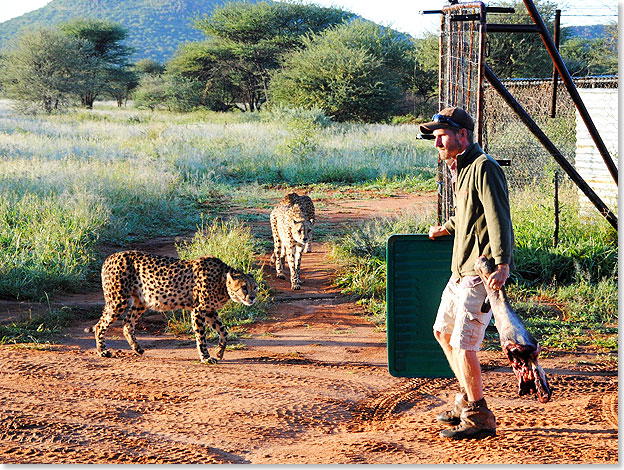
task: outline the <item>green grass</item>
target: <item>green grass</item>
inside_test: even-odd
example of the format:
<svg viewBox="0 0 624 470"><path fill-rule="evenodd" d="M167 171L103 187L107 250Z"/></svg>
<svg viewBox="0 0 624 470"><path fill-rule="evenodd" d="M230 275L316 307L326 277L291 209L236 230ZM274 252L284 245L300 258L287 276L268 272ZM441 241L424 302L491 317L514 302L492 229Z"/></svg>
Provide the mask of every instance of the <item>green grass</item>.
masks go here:
<svg viewBox="0 0 624 470"><path fill-rule="evenodd" d="M514 193L512 199L512 215L516 240L515 261L517 266L507 286L510 301L530 331L544 347L554 347L572 350L580 346L589 346L608 351L617 351L618 291L617 261L618 257L617 235L599 215L583 215L577 206L574 191L563 191L561 202L562 211L559 244L554 248L552 236L553 209L548 202L548 194L536 187L524 193ZM382 329L385 325L385 291L386 285L385 246L388 236L394 233L425 233L435 220L410 216L404 216L397 219L375 220L354 228L334 242L333 255L342 267L335 282L345 293L356 296L371 318ZM486 342L488 347L499 347L490 337Z"/></svg>
<svg viewBox="0 0 624 470"><path fill-rule="evenodd" d="M11 344L22 344L26 343L34 345L36 347L44 347L52 342L55 336L59 334L63 328L69 325L74 318L74 316L70 309L50 310L49 312L21 321L3 325L0 325L0 344L4 345Z"/></svg>
<svg viewBox="0 0 624 470"><path fill-rule="evenodd" d="M371 183L381 192L388 192L400 187L409 190L432 187L431 173L436 164L431 147L418 139L414 126L332 124L317 111L281 110L259 113L214 113L202 111L185 114L124 109L97 103L95 109L56 115L23 116L15 113L7 101L0 101L0 186L4 201L0 207L0 218L3 222L0 257L0 297L40 300L59 291L78 290L88 282L97 282L97 274L102 261L98 251L99 243L125 246L155 237L186 235L204 218L213 218L226 213L232 206L269 208L279 195L279 185L332 185L337 188L347 184L362 188Z"/></svg>
<svg viewBox="0 0 624 470"><path fill-rule="evenodd" d="M270 302L270 295L267 284L264 280L261 266L256 266L257 250L257 243L251 233L250 227L243 224L234 218L228 221L214 220L209 223L203 223L190 241L180 244L176 248L181 259L192 259L204 256L216 257L231 267L253 275L259 287L258 294L258 299L254 305L248 306L229 301L219 312L219 316L224 326L228 329L230 338L234 340L237 336L233 331L233 327L244 325L264 318ZM175 334L193 335L193 331L189 311L184 310L167 313L168 329ZM213 331L209 330L209 339L214 340L218 337Z"/></svg>

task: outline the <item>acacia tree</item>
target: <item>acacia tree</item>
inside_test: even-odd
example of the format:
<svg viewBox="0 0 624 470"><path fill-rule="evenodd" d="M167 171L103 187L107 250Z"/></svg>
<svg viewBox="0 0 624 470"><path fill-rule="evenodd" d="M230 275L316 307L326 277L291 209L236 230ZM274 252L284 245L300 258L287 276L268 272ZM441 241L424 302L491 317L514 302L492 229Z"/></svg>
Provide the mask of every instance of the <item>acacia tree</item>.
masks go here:
<svg viewBox="0 0 624 470"><path fill-rule="evenodd" d="M94 100L104 92L114 93L127 88L135 78L132 74L128 72L129 67L128 58L132 50L120 43L127 37L127 31L119 24L103 20L96 20L76 19L76 20L60 25L59 29L68 36L77 38L87 41L92 45L91 54L93 59L99 61L100 67L92 69L80 93L82 104L89 109L93 107Z"/></svg>
<svg viewBox="0 0 624 470"><path fill-rule="evenodd" d="M618 60L617 39L618 35L617 24L614 23L606 26L605 33L603 37L591 39L576 37L565 40L561 46L560 51L563 59L571 75L576 76L612 74L617 74L618 70Z"/></svg>
<svg viewBox="0 0 624 470"><path fill-rule="evenodd" d="M196 20L196 27L208 36L208 40L200 44L189 44L181 48L176 56L168 65L168 71L199 79L205 83L204 93L208 103L219 107L228 107L239 105L244 110L257 110L267 100L268 88L271 72L279 67L282 54L301 46L304 34L318 32L355 16L340 9L294 3L262 1L258 3L232 2L215 9L210 16Z"/></svg>
<svg viewBox="0 0 624 470"><path fill-rule="evenodd" d="M428 118L437 111L437 101L439 89L439 35L429 34L423 38L415 40L414 57L414 71L412 80L410 84L410 90L418 99L419 102L415 105L414 114Z"/></svg>
<svg viewBox="0 0 624 470"><path fill-rule="evenodd" d="M552 75L553 64L539 34L531 33L487 33L486 62L491 69L501 78L521 78L548 77ZM488 15L488 21L507 24L534 24L522 0L497 2L498 6L514 8L515 12L510 14ZM548 29L552 35L556 6L551 0L535 0L535 4Z"/></svg>
<svg viewBox="0 0 624 470"><path fill-rule="evenodd" d="M406 37L390 29L363 20L355 20L350 23L333 27L317 35L309 35L303 42L303 48L292 52L286 57L282 68L273 75L270 90L271 101L280 104L321 108L334 119L340 121L352 120L356 121L373 122L386 119L396 111L405 88L411 83L414 67L412 42Z"/></svg>
<svg viewBox="0 0 624 470"><path fill-rule="evenodd" d="M49 113L72 103L75 96L79 95L82 86L89 80L89 76L101 65L93 54L93 45L84 39L68 37L53 29L26 30L2 56L0 70L0 80L6 97L16 100L17 107L27 110L33 107L40 108Z"/></svg>

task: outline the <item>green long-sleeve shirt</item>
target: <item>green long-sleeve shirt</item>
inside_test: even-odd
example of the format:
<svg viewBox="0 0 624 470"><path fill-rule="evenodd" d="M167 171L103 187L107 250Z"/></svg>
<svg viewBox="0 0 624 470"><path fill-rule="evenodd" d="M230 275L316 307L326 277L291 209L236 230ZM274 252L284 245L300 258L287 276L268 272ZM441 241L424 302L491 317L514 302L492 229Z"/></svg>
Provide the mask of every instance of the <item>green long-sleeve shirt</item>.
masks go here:
<svg viewBox="0 0 624 470"><path fill-rule="evenodd" d="M510 213L507 182L502 169L493 158L485 154L477 143L473 143L464 152L457 156L457 174L455 186L455 214L444 225L447 231L454 236L454 243L451 268L452 274L459 277L476 275L474 264L477 258L483 254L497 264L506 263L513 269L513 257L514 237Z"/></svg>

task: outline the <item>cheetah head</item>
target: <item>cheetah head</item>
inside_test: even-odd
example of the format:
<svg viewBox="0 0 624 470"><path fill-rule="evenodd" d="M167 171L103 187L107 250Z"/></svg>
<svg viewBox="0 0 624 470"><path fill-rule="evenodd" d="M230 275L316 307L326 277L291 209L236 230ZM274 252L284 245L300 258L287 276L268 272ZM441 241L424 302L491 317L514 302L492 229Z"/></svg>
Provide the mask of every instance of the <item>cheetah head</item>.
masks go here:
<svg viewBox="0 0 624 470"><path fill-rule="evenodd" d="M302 219L296 218L292 220L292 231L291 229L292 236L295 242L302 245L306 244L308 242L311 225L310 221L303 218Z"/></svg>
<svg viewBox="0 0 624 470"><path fill-rule="evenodd" d="M252 275L234 271L227 273L226 282L227 291L231 299L238 303L250 306L256 302L258 287L257 283Z"/></svg>

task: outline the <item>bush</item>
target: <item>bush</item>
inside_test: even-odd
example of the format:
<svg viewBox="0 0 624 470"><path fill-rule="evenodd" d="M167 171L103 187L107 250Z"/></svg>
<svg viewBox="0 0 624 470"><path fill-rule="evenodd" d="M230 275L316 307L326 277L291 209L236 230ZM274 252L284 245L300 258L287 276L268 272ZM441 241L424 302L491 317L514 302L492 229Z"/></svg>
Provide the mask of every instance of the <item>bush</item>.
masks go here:
<svg viewBox="0 0 624 470"><path fill-rule="evenodd" d="M261 268L256 266L257 250L257 244L251 233L250 228L235 220L223 221L217 219L207 224L203 223L196 232L192 240L176 246L180 259L191 259L206 256L216 257L231 267L253 275L259 287L257 302L252 307L232 302L227 303L218 315L226 327L249 323L263 316L268 306L269 291L263 277L263 272ZM190 323L187 324L188 314L180 314L174 313L172 318L183 318L188 332L192 331Z"/></svg>
<svg viewBox="0 0 624 470"><path fill-rule="evenodd" d="M137 108L147 108L151 110L160 109L166 109L170 111L183 112L187 112L192 110L202 104L202 94L203 86L200 82L177 75L146 75L141 78L138 88L133 92L134 103Z"/></svg>
<svg viewBox="0 0 624 470"><path fill-rule="evenodd" d="M376 122L388 119L398 105L401 95L400 84L408 69L412 70L414 66L406 63L404 58L411 45L406 39L386 28L362 21L354 21L330 29L318 35L311 35L304 40L304 47L287 55L282 68L273 75L269 91L272 102L308 108L319 107L335 120L340 122L347 121Z"/></svg>

